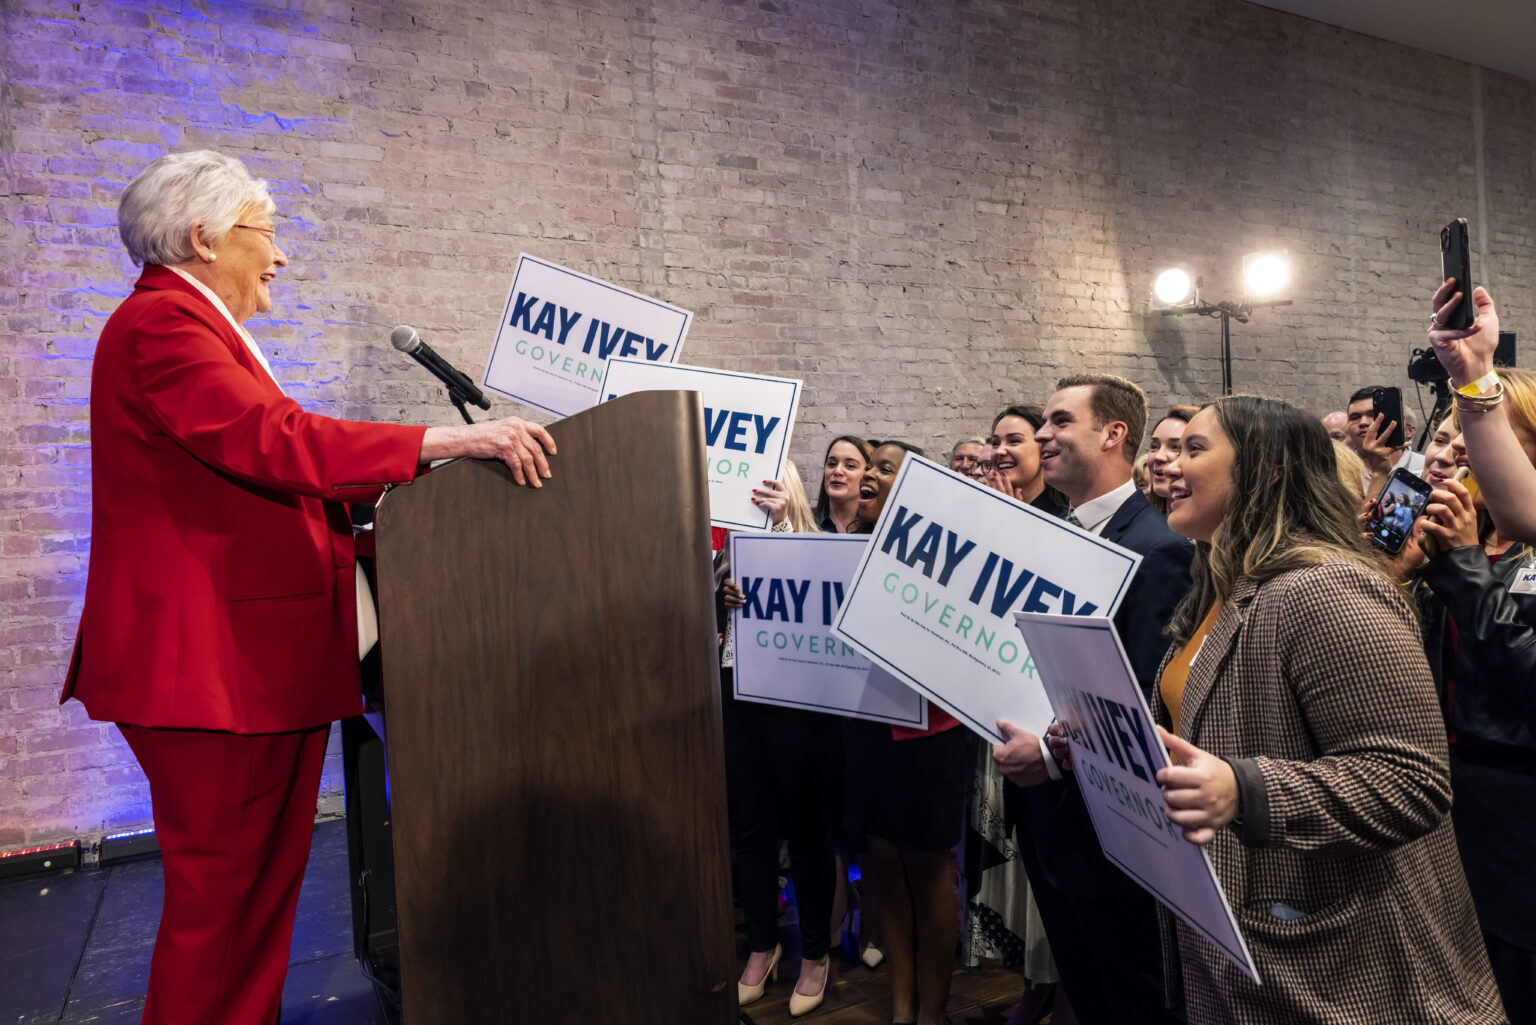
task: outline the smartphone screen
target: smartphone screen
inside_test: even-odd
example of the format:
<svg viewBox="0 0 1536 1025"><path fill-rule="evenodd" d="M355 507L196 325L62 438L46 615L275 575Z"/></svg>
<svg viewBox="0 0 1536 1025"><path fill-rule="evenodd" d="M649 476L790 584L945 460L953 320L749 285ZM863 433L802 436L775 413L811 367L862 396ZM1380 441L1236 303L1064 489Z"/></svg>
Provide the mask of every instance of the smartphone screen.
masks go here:
<svg viewBox="0 0 1536 1025"><path fill-rule="evenodd" d="M1445 319L1445 326L1460 329L1470 328L1475 320L1472 292L1468 224L1465 218L1459 218L1442 228L1441 234L1442 266L1442 281L1448 278L1455 278L1455 288L1463 294L1459 304Z"/></svg>
<svg viewBox="0 0 1536 1025"><path fill-rule="evenodd" d="M1366 530L1373 542L1391 554L1399 554L1411 533L1414 523L1428 503L1431 488L1428 483L1402 469L1396 469L1393 473L1373 504L1366 525Z"/></svg>
<svg viewBox="0 0 1536 1025"><path fill-rule="evenodd" d="M1402 389L1395 387L1378 388L1373 391L1373 415L1382 415L1384 428L1389 424L1396 424L1383 440L1389 448L1399 448L1406 444L1406 438L1402 405Z"/></svg>

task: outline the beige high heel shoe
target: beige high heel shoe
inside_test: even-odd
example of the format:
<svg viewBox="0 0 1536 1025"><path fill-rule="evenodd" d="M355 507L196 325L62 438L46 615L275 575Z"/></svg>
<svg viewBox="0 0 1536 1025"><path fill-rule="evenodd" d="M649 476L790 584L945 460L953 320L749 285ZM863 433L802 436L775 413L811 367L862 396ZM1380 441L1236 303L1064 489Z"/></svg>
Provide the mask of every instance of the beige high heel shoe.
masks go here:
<svg viewBox="0 0 1536 1025"><path fill-rule="evenodd" d="M739 1006L745 1006L761 998L764 993L769 980L777 981L778 969L783 947L776 945L769 961L768 967L761 982L754 986L747 985L738 980L738 1002Z"/></svg>
<svg viewBox="0 0 1536 1025"><path fill-rule="evenodd" d="M797 989L792 992L788 1005L788 1012L793 1017L798 1017L808 1013L820 1006L823 1002L827 986L830 980L830 955L824 955L817 964L823 967L825 971L820 990L812 995L802 995Z"/></svg>

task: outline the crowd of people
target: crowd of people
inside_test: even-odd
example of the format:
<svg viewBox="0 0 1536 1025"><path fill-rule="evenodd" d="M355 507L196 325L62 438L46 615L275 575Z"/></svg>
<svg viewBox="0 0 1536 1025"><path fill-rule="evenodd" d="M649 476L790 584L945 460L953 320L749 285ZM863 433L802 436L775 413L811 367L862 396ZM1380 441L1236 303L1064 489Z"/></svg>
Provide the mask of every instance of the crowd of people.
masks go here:
<svg viewBox="0 0 1536 1025"><path fill-rule="evenodd" d="M750 946L737 997L748 1005L777 980L781 846L797 896L800 959L789 1011L808 1015L825 1000L835 938L862 907L858 959L888 978L893 1023L943 1023L958 949L995 951L1028 976L1015 1021L1068 1022L1536 1022L1536 824L1536 374L1492 367L1499 317L1481 287L1472 328L1446 326L1462 292L1448 280L1432 298L1429 337L1457 392L1417 458L1369 408L1370 387L1322 420L1280 400L1240 395L1172 408L1148 432L1148 400L1135 383L1103 374L1063 377L1043 406L1011 405L949 454L953 470L1142 556L1113 621L1175 764L1159 773L1169 819L1207 852L1260 973L1260 985L1173 917L1102 855L1057 726L1044 737L1002 721L1003 743L982 748L940 707L921 731L739 701L733 698L731 606L741 600L723 556L717 560L727 784L735 882ZM500 458L520 485L548 480L556 447L545 429L518 419L436 428L346 422L307 413L287 396L243 322L272 306L271 281L286 266L269 193L238 161L206 151L158 158L127 188L119 208L120 235L143 276L103 329L91 380L93 537L85 604L64 694L118 727L148 778L167 882L143 1021L269 1024L277 1015L330 721L358 712L359 604L346 501L365 500L443 457ZM828 444L814 506L793 469L753 493L780 531L870 533L913 444L841 435ZM1365 539L1361 520L1394 470L1424 475L1431 498L1419 517L1398 521L1402 550L1388 554ZM957 851L967 830L997 855L977 858L963 888L974 923L961 944Z"/></svg>
<svg viewBox="0 0 1536 1025"><path fill-rule="evenodd" d="M789 1011L805 1015L822 1003L837 937L848 921L845 864L860 867L864 928L850 955L888 970L893 1023L942 1024L957 953L998 957L1025 976L1013 1022L1369 1022L1536 1022L1536 890L1529 885L1536 835L1524 810L1536 800L1536 507L1511 496L1536 497L1536 373L1491 366L1498 317L1485 290L1474 293L1481 318L1465 332L1441 327L1441 311L1460 297L1451 281L1435 297L1430 337L1458 389L1415 452L1413 421L1392 446L1394 424L1372 413L1374 386L1351 393L1343 410L1317 417L1280 400L1243 395L1172 407L1149 425L1146 396L1133 382L1103 374L1064 377L1044 406L1012 405L948 452L949 469L1142 554L1142 562L1114 621L1174 764L1159 775L1169 816L1190 843L1205 846L1263 981L1257 984L1104 859L1072 773L1070 744L999 722L1008 742L984 746L935 705L925 732L737 701L723 678L735 868L751 951L737 991L743 1005L761 997L782 955L775 930L782 836L798 902L802 960ZM754 492L780 530L871 532L910 444L840 436L828 444L815 508L777 481ZM1422 478L1431 495L1421 515L1383 495L1395 469ZM727 674L736 589L723 551L716 563ZM1373 509L1407 538L1399 553L1374 544L1364 526Z"/></svg>

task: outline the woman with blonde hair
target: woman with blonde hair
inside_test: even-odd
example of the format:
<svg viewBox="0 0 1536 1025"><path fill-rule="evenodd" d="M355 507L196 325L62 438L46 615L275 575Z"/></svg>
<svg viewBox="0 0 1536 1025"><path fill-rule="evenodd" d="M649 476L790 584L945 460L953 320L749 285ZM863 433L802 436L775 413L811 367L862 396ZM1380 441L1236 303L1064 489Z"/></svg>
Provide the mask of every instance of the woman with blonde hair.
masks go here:
<svg viewBox="0 0 1536 1025"><path fill-rule="evenodd" d="M1435 553L1417 573L1425 624L1425 650L1441 694L1450 749L1450 773L1456 797L1452 821L1484 941L1511 1023L1536 1023L1536 892L1530 884L1530 865L1536 862L1536 828L1527 814L1511 814L1511 809L1536 809L1536 590L1521 584L1536 575L1536 549L1500 536L1478 495L1471 494L1465 482L1435 472L1442 464L1467 465L1465 441L1458 433L1443 450L1450 456L1426 462L1434 488L1421 528ZM1512 368L1500 370L1509 425L1526 459L1536 467L1536 374Z"/></svg>
<svg viewBox="0 0 1536 1025"><path fill-rule="evenodd" d="M1342 442L1333 439L1332 443L1337 473L1341 483L1355 500L1357 507L1363 507L1366 499L1364 484L1368 473L1360 456Z"/></svg>
<svg viewBox="0 0 1536 1025"><path fill-rule="evenodd" d="M789 1004L791 1016L807 1013L822 1003L830 975L831 917L837 879L832 840L837 804L828 781L837 779L841 753L841 721L832 715L735 699L733 680L735 638L729 610L741 605L741 592L730 578L728 546L717 559L717 608L722 636L721 681L733 871L747 929L749 956L738 982L738 1001L742 1006L761 999L770 980L776 980L783 951L778 941L779 850L781 838L787 845L795 888L801 945L801 963ZM770 513L773 532L821 532L794 462L787 460L779 481L764 481L753 490L751 502Z"/></svg>
<svg viewBox="0 0 1536 1025"><path fill-rule="evenodd" d="M1177 942L1190 1021L1395 1023L1426 1020L1491 1025L1505 1021L1450 825L1451 775L1439 705L1411 604L1363 545L1353 496L1340 481L1328 433L1314 417L1280 401L1235 395L1206 406L1186 425L1180 457L1169 464L1169 527L1197 542L1193 586L1169 625L1174 644L1160 673L1154 710L1176 764L1158 772L1170 818L1190 843L1205 846L1264 983L1255 983L1199 934L1164 914L1165 937Z"/></svg>
<svg viewBox="0 0 1536 1025"><path fill-rule="evenodd" d="M757 507L769 510L775 517L774 529L802 533L816 533L821 529L806 494L800 472L793 460L786 459L783 472L778 481L764 481L762 487L754 489L752 500ZM781 507L783 511L782 518L778 518ZM789 526L781 527L785 522Z"/></svg>
<svg viewBox="0 0 1536 1025"><path fill-rule="evenodd" d="M1132 468L1132 478L1136 488L1144 494L1150 496L1151 479L1148 464L1148 453L1143 453L1136 458Z"/></svg>

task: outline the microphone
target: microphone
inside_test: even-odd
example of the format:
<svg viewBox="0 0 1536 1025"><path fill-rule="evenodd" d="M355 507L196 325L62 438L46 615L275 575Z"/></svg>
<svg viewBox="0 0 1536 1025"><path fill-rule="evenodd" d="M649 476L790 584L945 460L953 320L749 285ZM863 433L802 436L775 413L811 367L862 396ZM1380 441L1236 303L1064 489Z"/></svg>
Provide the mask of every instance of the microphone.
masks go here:
<svg viewBox="0 0 1536 1025"><path fill-rule="evenodd" d="M409 355L447 386L451 397L458 396L486 411L491 408L491 403L473 381L455 368L423 341L415 329L408 325L399 325L392 330L390 341L394 348Z"/></svg>

